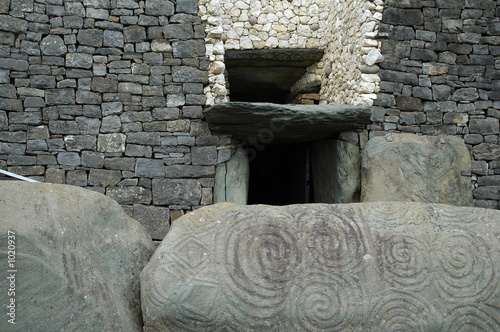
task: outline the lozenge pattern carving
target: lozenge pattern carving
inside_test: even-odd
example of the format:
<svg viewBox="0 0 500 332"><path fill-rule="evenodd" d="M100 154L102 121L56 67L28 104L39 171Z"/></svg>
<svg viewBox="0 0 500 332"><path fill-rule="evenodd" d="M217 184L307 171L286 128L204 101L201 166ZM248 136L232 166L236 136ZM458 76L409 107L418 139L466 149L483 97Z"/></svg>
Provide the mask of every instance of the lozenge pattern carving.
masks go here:
<svg viewBox="0 0 500 332"><path fill-rule="evenodd" d="M144 305L146 325L161 331L451 331L499 331L500 316L498 280L500 253L500 213L477 216L483 210L416 203L367 203L344 205L298 205L285 207L218 205L193 212L176 223L143 273L143 278L152 282L143 283ZM387 214L387 223L382 219Z"/></svg>

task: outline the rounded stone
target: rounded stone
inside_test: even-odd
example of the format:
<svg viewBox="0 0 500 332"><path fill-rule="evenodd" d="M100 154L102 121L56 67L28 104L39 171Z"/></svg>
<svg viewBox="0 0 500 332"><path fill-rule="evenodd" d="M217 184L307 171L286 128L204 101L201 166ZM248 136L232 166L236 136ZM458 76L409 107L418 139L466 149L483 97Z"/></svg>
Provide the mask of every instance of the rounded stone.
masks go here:
<svg viewBox="0 0 500 332"><path fill-rule="evenodd" d="M41 40L40 47L43 55L55 56L59 56L64 54L67 52L67 48L62 38L58 36L52 35L50 35Z"/></svg>

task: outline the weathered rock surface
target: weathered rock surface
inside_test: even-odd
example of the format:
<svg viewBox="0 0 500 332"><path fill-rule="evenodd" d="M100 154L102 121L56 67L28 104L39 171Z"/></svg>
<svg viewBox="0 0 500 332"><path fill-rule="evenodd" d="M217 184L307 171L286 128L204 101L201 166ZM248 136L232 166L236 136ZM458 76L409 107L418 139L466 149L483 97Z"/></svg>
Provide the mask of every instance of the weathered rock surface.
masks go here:
<svg viewBox="0 0 500 332"><path fill-rule="evenodd" d="M469 153L462 139L454 136L448 136L444 138L445 144L440 143L438 137L420 136L409 134L392 134L392 142L387 141L386 137L374 137L369 140L362 154L361 202L378 201L415 201L431 203L440 203L463 206L472 206L472 189L470 179L471 166Z"/></svg>
<svg viewBox="0 0 500 332"><path fill-rule="evenodd" d="M500 211L435 204L390 202L337 205L314 204L277 207L259 205L241 206L225 203L197 210L177 220L141 275L141 293L146 329L153 331L473 331L500 331L500 268L498 264L500 257Z"/></svg>
<svg viewBox="0 0 500 332"><path fill-rule="evenodd" d="M368 108L355 106L333 104L311 105L296 105L264 103L234 102L216 104L203 112L213 133L231 134L234 138L254 144L278 144L311 141L328 138L337 133L348 131L362 127L370 121L371 112Z"/></svg>
<svg viewBox="0 0 500 332"><path fill-rule="evenodd" d="M314 196L314 202L319 203L348 203L359 202L361 174L360 173L360 168L361 160L359 146L344 141L330 140L324 140L312 143L311 163L313 180Z"/></svg>
<svg viewBox="0 0 500 332"><path fill-rule="evenodd" d="M15 325L8 323L5 308L0 324L0 331L142 331L142 323L139 290L139 273L152 254L153 246L151 239L139 223L129 218L116 202L98 193L76 187L61 185L2 181L0 185L1 243L0 256L4 266L4 275L1 279L0 285L3 290L1 298L4 306L15 297L16 310ZM15 296L7 297L9 286L7 277L7 237L9 231L15 233L15 261L9 268L15 275Z"/></svg>
<svg viewBox="0 0 500 332"><path fill-rule="evenodd" d="M248 157L244 149L240 147L227 162L217 167L215 180L214 195L214 199L216 203L227 202L244 205L247 204L247 200L249 187L249 175L250 173Z"/></svg>

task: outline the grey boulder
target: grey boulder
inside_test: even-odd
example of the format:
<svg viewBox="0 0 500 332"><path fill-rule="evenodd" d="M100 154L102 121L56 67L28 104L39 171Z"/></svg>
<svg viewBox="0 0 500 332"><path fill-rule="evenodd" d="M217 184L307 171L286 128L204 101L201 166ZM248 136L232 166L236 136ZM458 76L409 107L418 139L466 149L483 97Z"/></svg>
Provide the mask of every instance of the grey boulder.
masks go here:
<svg viewBox="0 0 500 332"><path fill-rule="evenodd" d="M4 269L0 284L2 290L1 301L4 305L15 299L15 325L9 322L5 306L0 325L0 331L142 331L142 325L138 275L152 254L153 246L151 239L141 225L127 216L122 208L114 201L98 193L72 186L11 181L1 181L0 186L0 210L1 214L0 235L0 258L4 265ZM15 294L8 295L7 290L14 285ZM14 240L13 247L7 247L8 240ZM5 277L7 273L14 276L13 281ZM15 249L15 257L7 249Z"/></svg>

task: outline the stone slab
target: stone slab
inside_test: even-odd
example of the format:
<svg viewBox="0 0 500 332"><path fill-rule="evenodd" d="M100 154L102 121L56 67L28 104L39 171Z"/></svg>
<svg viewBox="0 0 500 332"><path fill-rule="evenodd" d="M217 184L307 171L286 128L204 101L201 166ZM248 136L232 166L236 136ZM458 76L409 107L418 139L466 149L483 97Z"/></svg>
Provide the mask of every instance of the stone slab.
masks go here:
<svg viewBox="0 0 500 332"><path fill-rule="evenodd" d="M249 142L251 144L274 144L293 143L323 139L330 137L334 134L361 128L370 122L371 113L369 108L354 106L335 104L309 105L292 105L265 103L235 102L228 102L215 105L203 111L213 133L230 134L236 139Z"/></svg>
<svg viewBox="0 0 500 332"><path fill-rule="evenodd" d="M378 201L415 201L431 203L440 203L463 206L472 206L472 189L470 177L461 174L471 174L471 165L469 152L462 139L455 136L443 136L445 144L441 143L438 137L424 136L409 134L392 134L391 142L384 136L373 137L368 142L362 153L361 202Z"/></svg>
<svg viewBox="0 0 500 332"><path fill-rule="evenodd" d="M324 140L312 143L311 158L311 162L314 193L314 202L319 203L348 203L359 202L361 175L361 160L359 146L344 141L330 140Z"/></svg>
<svg viewBox="0 0 500 332"><path fill-rule="evenodd" d="M241 206L225 203L197 210L177 219L141 275L141 294L146 330L157 331L478 331L500 331L500 267L497 262L500 258L500 212L486 209L457 207L438 204L391 202L326 205L322 204L295 205L276 207L261 205Z"/></svg>
<svg viewBox="0 0 500 332"><path fill-rule="evenodd" d="M14 181L0 181L0 212L1 216L0 231L0 257L4 263L4 277L0 279L0 286L5 290L0 297L1 302L5 305L3 317L0 321L0 331L142 331L142 325L138 275L151 256L154 248L151 239L140 224L127 216L118 203L98 193L72 186ZM15 249L15 257L9 269L14 276L12 280L6 279L8 255L8 240L13 240L11 249ZM8 323L5 306L11 301L15 298L15 324ZM15 296L9 296L7 291L15 278Z"/></svg>

